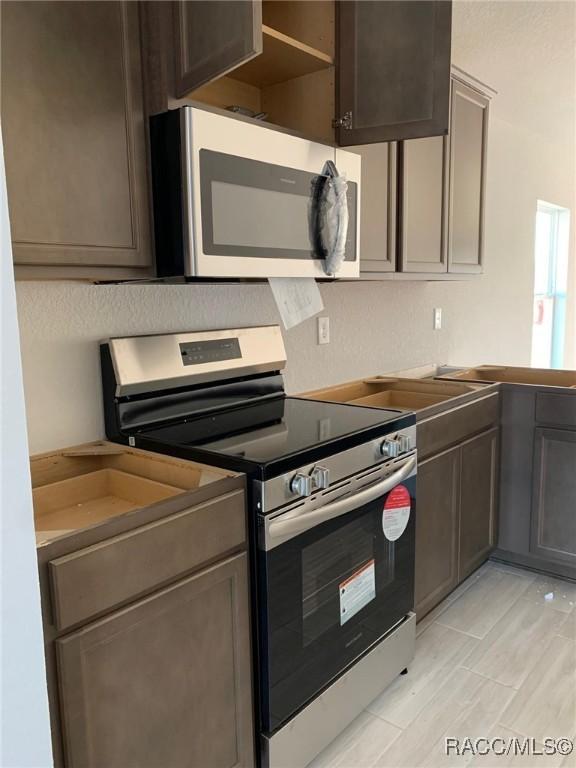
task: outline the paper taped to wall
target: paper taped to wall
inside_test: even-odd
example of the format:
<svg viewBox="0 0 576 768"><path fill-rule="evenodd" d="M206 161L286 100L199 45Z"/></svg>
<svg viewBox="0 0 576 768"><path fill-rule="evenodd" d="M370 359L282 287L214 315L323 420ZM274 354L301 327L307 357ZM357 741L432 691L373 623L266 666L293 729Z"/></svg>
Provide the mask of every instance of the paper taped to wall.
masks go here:
<svg viewBox="0 0 576 768"><path fill-rule="evenodd" d="M284 327L289 329L320 312L324 308L321 295L317 284L314 278L268 278Z"/></svg>

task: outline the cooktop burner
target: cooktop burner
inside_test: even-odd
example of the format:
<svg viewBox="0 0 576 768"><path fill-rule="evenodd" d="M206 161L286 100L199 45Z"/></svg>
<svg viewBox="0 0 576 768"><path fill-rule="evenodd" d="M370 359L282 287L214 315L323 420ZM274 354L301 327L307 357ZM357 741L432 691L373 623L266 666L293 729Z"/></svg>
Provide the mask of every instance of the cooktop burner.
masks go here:
<svg viewBox="0 0 576 768"><path fill-rule="evenodd" d="M402 417L404 413L394 410L380 409L289 397L278 397L252 405L226 410L161 427L138 431L137 440L149 440L167 445L199 450L220 456L230 457L255 465L267 465L297 457L301 463L304 455L337 441L339 445L358 436L365 442L367 431L374 431L374 437L384 433L383 426Z"/></svg>

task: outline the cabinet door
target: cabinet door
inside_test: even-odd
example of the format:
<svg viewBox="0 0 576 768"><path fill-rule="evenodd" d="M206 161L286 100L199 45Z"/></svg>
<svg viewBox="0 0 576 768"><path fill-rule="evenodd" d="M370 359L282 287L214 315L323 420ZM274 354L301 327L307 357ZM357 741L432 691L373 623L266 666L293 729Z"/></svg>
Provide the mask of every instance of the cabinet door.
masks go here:
<svg viewBox="0 0 576 768"><path fill-rule="evenodd" d="M488 116L489 100L478 92L457 80L453 80L452 87L450 138L450 210L449 214L450 230L448 260L449 272L472 273L481 272L483 267L483 238Z"/></svg>
<svg viewBox="0 0 576 768"><path fill-rule="evenodd" d="M535 429L533 500L530 549L532 553L548 560L575 566L576 562L576 451L576 432L556 429Z"/></svg>
<svg viewBox="0 0 576 768"><path fill-rule="evenodd" d="M173 3L175 28L173 43L175 52L175 96L181 97L209 81L224 75L262 52L262 0L185 0Z"/></svg>
<svg viewBox="0 0 576 768"><path fill-rule="evenodd" d="M460 450L456 448L438 455L419 464L417 480L416 547L415 594L415 610L418 621L434 607L457 585L458 573L457 559Z"/></svg>
<svg viewBox="0 0 576 768"><path fill-rule="evenodd" d="M358 146L353 149L362 156L361 185L360 252L362 272L388 272L396 270L396 213L397 191L397 143L380 143Z"/></svg>
<svg viewBox="0 0 576 768"><path fill-rule="evenodd" d="M243 553L129 606L56 641L66 765L87 768L146 768L198 766L241 767L253 765L253 748L247 556Z"/></svg>
<svg viewBox="0 0 576 768"><path fill-rule="evenodd" d="M447 271L446 250L447 187L447 167L448 139L444 137L433 137L402 142L400 152L400 248L400 272L442 273Z"/></svg>
<svg viewBox="0 0 576 768"><path fill-rule="evenodd" d="M381 3L370 0L337 2L339 17L337 42L339 57L337 100L337 118L350 117L338 130L337 137L340 145L349 145L423 137L446 134L448 129L450 84L451 2L443 0L387 0Z"/></svg>
<svg viewBox="0 0 576 768"><path fill-rule="evenodd" d="M149 267L151 263L145 136L142 96L138 4L133 2L45 2L2 2L2 121L10 218L15 263L22 265L64 265L80 267Z"/></svg>
<svg viewBox="0 0 576 768"><path fill-rule="evenodd" d="M497 491L499 428L495 428L464 443L461 448L460 518L459 553L459 581L461 581L487 559L495 543L497 508Z"/></svg>

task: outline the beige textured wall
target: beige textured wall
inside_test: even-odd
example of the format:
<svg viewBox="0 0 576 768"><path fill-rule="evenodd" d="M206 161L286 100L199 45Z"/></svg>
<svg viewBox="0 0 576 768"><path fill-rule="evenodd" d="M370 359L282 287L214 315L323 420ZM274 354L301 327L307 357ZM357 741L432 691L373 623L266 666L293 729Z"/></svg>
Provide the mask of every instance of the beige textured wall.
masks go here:
<svg viewBox="0 0 576 768"><path fill-rule="evenodd" d="M540 56L552 55L549 48L516 58L524 37L555 38L557 48L566 37L568 3L499 2L458 2L454 14L454 62L500 90L493 104L489 143L486 224L486 273L481 278L462 283L375 283L322 285L321 290L331 325L331 345L317 347L314 319L285 334L288 355L287 386L292 393L360 376L433 362L528 364L530 355L532 305L534 220L537 198L574 208L574 148L564 133L548 134L540 111L547 109L548 94L540 90L534 79ZM237 326L277 322L278 315L267 285L197 286L92 286L67 283L20 283L17 288L31 451L36 452L103 436L97 340L112 335ZM432 309L443 307L444 330L432 331ZM558 87L557 99L564 99L569 84L551 79L548 90ZM511 34L496 36L494 30L507 25ZM530 100L531 93L541 101L538 111ZM555 115L559 126L567 117ZM513 68L504 66L508 55ZM569 363L576 367L576 354Z"/></svg>

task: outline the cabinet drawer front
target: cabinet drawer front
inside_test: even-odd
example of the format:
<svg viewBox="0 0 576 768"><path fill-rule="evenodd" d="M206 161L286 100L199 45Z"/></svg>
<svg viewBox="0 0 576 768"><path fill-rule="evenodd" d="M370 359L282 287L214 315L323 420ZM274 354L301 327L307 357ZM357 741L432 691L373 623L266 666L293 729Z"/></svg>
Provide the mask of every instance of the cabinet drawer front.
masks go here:
<svg viewBox="0 0 576 768"><path fill-rule="evenodd" d="M494 394L423 421L417 424L417 441L420 460L447 448L497 424L499 419L500 403L498 392Z"/></svg>
<svg viewBox="0 0 576 768"><path fill-rule="evenodd" d="M536 420L538 423L556 425L564 427L576 427L576 391L570 394L558 394L538 393L536 399Z"/></svg>
<svg viewBox="0 0 576 768"><path fill-rule="evenodd" d="M81 623L94 616L146 593L245 544L245 508L243 491L235 491L113 538L51 561L50 566L55 626L59 630Z"/></svg>

